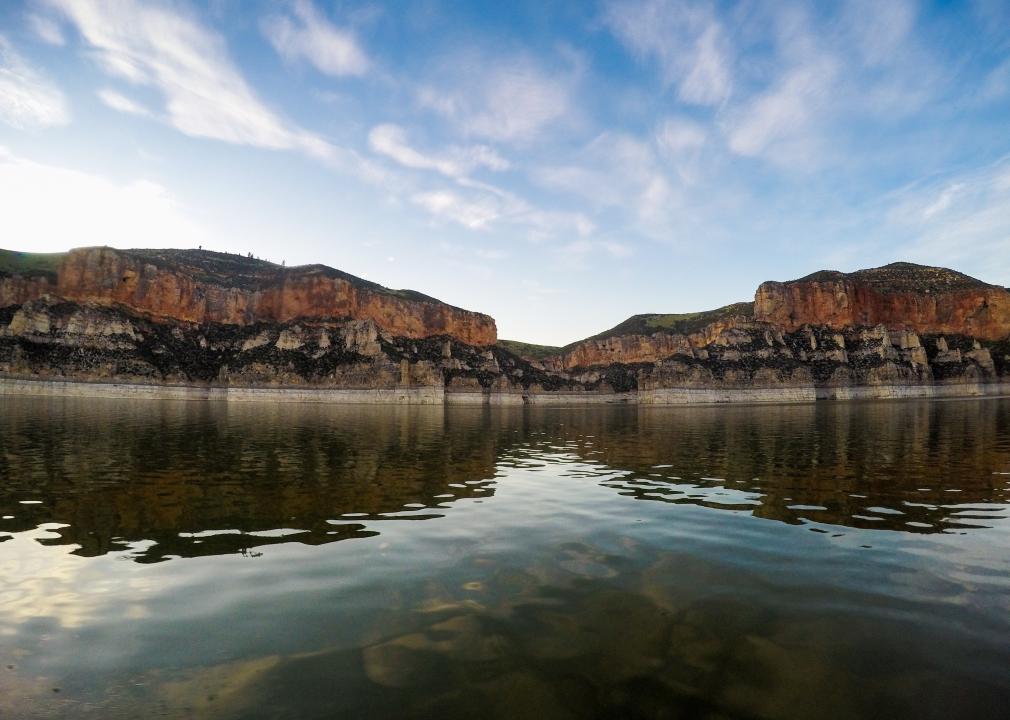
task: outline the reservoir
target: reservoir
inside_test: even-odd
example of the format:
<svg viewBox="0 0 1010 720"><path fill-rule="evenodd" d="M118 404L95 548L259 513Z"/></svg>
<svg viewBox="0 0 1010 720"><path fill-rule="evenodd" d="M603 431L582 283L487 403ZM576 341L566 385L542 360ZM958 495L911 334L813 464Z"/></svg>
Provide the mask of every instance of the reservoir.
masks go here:
<svg viewBox="0 0 1010 720"><path fill-rule="evenodd" d="M471 407L332 405L0 397L0 718L866 718L998 718L1010 705L1010 399L916 400L715 407Z"/></svg>

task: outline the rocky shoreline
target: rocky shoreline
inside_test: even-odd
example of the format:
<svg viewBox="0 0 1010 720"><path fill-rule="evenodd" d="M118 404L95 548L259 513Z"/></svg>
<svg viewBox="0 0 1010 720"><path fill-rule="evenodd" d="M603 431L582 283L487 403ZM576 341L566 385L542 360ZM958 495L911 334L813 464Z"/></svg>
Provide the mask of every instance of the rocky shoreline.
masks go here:
<svg viewBox="0 0 1010 720"><path fill-rule="evenodd" d="M331 389L306 387L264 387L173 385L67 380L47 380L0 377L0 396L65 397L165 400L244 402L279 402L396 405L509 406L523 405L577 407L592 405L692 406L722 404L796 404L823 401L932 399L956 399L1010 397L1010 382L902 386L898 385L861 386L842 388L789 387L773 388L668 388L620 393L564 392L525 394L513 391L493 392L447 392L439 386L388 388Z"/></svg>
<svg viewBox="0 0 1010 720"><path fill-rule="evenodd" d="M1010 292L949 270L902 263L847 275L825 271L791 283L764 283L754 301L702 313L634 316L613 329L561 349L498 341L492 317L452 307L414 291L390 290L322 266L280 268L256 260L199 251L123 251L93 247L51 258L0 251L0 280L0 394L70 395L426 404L679 404L806 402L830 399L988 396L1006 394L1010 378Z"/></svg>

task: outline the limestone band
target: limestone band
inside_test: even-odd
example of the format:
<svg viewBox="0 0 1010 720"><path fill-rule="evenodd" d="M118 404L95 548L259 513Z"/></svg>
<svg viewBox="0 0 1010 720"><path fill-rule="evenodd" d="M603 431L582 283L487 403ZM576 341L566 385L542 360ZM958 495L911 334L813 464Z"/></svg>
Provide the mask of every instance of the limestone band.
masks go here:
<svg viewBox="0 0 1010 720"><path fill-rule="evenodd" d="M126 386L207 389L206 397L229 397L214 389L291 391L292 399L312 398L312 391L377 391L368 393L319 393L319 401L440 402L595 402L636 401L646 403L799 401L824 398L982 395L1002 393L1010 378L1010 291L950 270L903 263L847 274L823 271L792 282L767 282L758 287L754 300L700 313L635 316L606 332L562 348L498 340L492 317L451 306L415 291L390 289L321 265L286 268L252 258L200 250L127 250L84 248L55 256L0 251L0 380L0 392L35 392L62 393L69 383L87 383L87 393ZM253 398L257 393L233 392L231 398Z"/></svg>

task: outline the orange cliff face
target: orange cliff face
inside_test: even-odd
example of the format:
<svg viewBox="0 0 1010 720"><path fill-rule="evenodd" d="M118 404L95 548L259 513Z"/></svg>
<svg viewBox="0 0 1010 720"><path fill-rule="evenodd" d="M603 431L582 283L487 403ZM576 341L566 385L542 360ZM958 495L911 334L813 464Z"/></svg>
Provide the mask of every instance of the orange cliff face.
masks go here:
<svg viewBox="0 0 1010 720"><path fill-rule="evenodd" d="M44 275L27 276L0 274L0 308L23 304L53 291L54 284L51 278Z"/></svg>
<svg viewBox="0 0 1010 720"><path fill-rule="evenodd" d="M837 329L859 326L883 325L894 330L910 330L920 333L959 334L987 340L1002 340L1010 335L1010 293L1004 288L987 284L965 275L946 269L903 263L895 263L884 267L847 274L825 270L794 282L764 282L755 293L754 318L793 331L804 325L822 325Z"/></svg>
<svg viewBox="0 0 1010 720"><path fill-rule="evenodd" d="M750 317L751 309L749 303L739 303L710 311L680 315L644 315L634 316L603 334L569 345L558 353L542 360L543 366L556 371L561 371L620 363L629 364L658 362L675 355L695 356L698 349L717 342L725 332L740 327L750 327L754 325Z"/></svg>
<svg viewBox="0 0 1010 720"><path fill-rule="evenodd" d="M200 251L123 251L110 248L84 248L71 251L61 263L55 283L42 278L0 277L0 302L17 305L47 293L72 301L124 306L136 312L158 319L245 325L257 322L285 322L298 319L327 318L371 320L387 334L416 338L445 334L472 345L490 345L496 341L496 327L492 317L460 309L411 291L393 291L322 265L286 268L244 257ZM23 286L29 279L34 283L29 289Z"/></svg>

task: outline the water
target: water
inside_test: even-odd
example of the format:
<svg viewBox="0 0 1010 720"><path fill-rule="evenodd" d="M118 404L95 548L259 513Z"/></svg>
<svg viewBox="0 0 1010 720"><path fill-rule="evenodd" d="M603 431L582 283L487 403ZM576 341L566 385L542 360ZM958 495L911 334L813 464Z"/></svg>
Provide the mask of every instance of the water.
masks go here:
<svg viewBox="0 0 1010 720"><path fill-rule="evenodd" d="M1010 701L1010 400L828 404L771 407L527 409L410 408L0 398L0 718L506 718L960 718L1006 717Z"/></svg>

